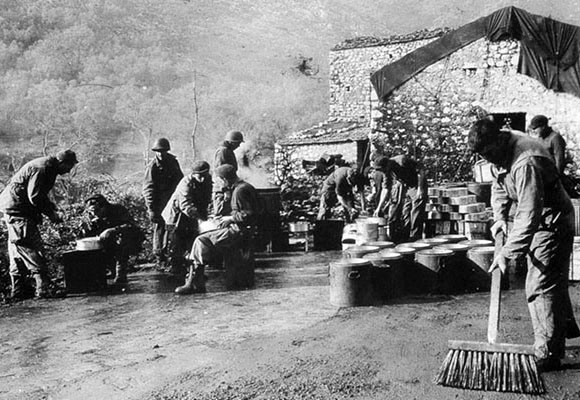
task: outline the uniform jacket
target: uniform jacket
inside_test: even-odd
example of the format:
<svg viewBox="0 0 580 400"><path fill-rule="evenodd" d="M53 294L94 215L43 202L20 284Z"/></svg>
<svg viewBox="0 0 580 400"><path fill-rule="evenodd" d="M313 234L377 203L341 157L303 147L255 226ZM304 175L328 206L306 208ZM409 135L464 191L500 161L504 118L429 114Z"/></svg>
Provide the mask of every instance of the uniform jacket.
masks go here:
<svg viewBox="0 0 580 400"><path fill-rule="evenodd" d="M55 204L49 199L48 194L53 187L58 173L58 160L54 157L50 156L35 159L25 164L11 179L7 186L0 195L0 209L9 215L40 219L42 214L47 215L51 215L56 208Z"/></svg>
<svg viewBox="0 0 580 400"><path fill-rule="evenodd" d="M353 187L351 183L349 183L347 179L349 172L352 169L349 167L339 167L329 175L324 182L321 191L321 195L326 193L335 192L339 196L346 198L353 198Z"/></svg>
<svg viewBox="0 0 580 400"><path fill-rule="evenodd" d="M212 180L208 177L201 183L194 179L192 175L188 175L180 181L175 191L168 202L164 210L162 215L166 223L170 225L179 225L184 217L193 220L200 219L205 220L208 216L208 207L211 201L212 195Z"/></svg>
<svg viewBox="0 0 580 400"><path fill-rule="evenodd" d="M509 150L509 158L505 168L498 168L497 175L492 184L492 204L495 221L502 220L507 221L512 204L516 207L514 216L513 227L509 233L507 242L502 249L502 255L512 259L527 254L535 233L541 230L554 231L559 230L567 232L574 230L574 211L570 200L562 185L554 162L547 150L540 142L530 137L512 133L508 142Z"/></svg>
<svg viewBox="0 0 580 400"><path fill-rule="evenodd" d="M222 165L227 164L232 165L237 172L238 166L236 157L233 149L232 149L227 141L223 141L217 149L214 155L214 171L218 167Z"/></svg>
<svg viewBox="0 0 580 400"><path fill-rule="evenodd" d="M147 169L145 176L143 187L143 195L148 209L157 214L161 214L166 204L170 198L178 184L183 177L178 161L174 155L168 153L162 161L157 158L152 160Z"/></svg>
<svg viewBox="0 0 580 400"><path fill-rule="evenodd" d="M562 136L557 132L551 130L547 136L539 138L548 150L554 159L558 171L561 175L564 171L565 165L565 157L566 143Z"/></svg>
<svg viewBox="0 0 580 400"><path fill-rule="evenodd" d="M242 180L238 180L233 186L232 190L231 205L231 215L235 223L242 227L255 226L258 222L260 211L260 203L256 189L250 184Z"/></svg>
<svg viewBox="0 0 580 400"><path fill-rule="evenodd" d="M97 236L105 230L111 228L118 228L120 229L136 227L135 222L125 207L119 204L108 203L105 207L104 216L91 219L88 223L83 226L82 232L83 236Z"/></svg>

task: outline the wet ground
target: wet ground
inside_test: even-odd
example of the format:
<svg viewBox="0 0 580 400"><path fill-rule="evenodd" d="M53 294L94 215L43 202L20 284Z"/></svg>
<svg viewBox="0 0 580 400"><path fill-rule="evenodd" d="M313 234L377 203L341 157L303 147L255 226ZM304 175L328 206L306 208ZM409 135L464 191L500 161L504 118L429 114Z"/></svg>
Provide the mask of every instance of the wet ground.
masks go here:
<svg viewBox="0 0 580 400"><path fill-rule="evenodd" d="M31 300L0 307L0 399L250 399L520 399L522 395L468 391L435 386L432 381L447 352L447 339L485 341L489 295L478 293L455 296L408 296L383 306L338 309L329 303L328 264L341 256L340 252L294 252L257 255L255 289L240 291L225 291L223 271L209 269L208 294L179 297L172 294L176 284L146 265L131 275L127 292L96 295L77 295L58 300ZM548 390L545 399L580 399L580 339L568 341L566 370L544 374ZM531 343L531 328L522 290L514 287L503 294L502 340L513 343ZM576 314L580 315L580 285L570 288Z"/></svg>

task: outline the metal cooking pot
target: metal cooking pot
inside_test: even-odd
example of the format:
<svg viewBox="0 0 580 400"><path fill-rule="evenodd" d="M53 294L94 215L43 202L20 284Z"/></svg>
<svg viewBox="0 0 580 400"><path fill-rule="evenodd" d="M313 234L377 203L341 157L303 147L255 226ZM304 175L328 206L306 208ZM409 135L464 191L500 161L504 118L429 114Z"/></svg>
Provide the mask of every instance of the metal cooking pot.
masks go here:
<svg viewBox="0 0 580 400"><path fill-rule="evenodd" d="M97 250L103 249L103 244L99 237L86 237L88 238L84 238L76 240L76 250L82 251Z"/></svg>

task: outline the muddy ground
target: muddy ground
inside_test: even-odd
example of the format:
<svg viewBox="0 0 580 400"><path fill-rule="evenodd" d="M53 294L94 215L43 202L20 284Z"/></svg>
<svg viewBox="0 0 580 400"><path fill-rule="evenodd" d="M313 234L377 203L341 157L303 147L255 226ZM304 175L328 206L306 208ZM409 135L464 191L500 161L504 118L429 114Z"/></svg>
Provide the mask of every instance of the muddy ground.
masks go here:
<svg viewBox="0 0 580 400"><path fill-rule="evenodd" d="M485 341L489 297L484 292L457 296L422 296L404 297L389 305L338 309L329 304L328 263L340 257L340 252L296 252L258 256L255 289L244 291L225 291L223 283L223 271L209 270L208 294L178 297L171 292L176 285L147 265L130 276L130 289L123 293L100 295L79 295L57 300L30 300L0 307L0 399L220 399L438 399L580 399L580 339L568 341L565 370L543 374L548 391L543 397L461 390L436 386L432 381L447 352L447 339ZM522 288L504 292L501 332L502 342L532 343L532 331ZM576 313L580 317L580 284L570 287Z"/></svg>

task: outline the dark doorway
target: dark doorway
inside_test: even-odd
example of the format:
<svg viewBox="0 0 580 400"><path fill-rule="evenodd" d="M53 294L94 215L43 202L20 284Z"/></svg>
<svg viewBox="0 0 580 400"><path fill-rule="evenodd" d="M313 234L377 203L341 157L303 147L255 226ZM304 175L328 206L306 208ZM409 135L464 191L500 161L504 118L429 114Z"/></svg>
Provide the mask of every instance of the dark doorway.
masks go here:
<svg viewBox="0 0 580 400"><path fill-rule="evenodd" d="M526 113L492 113L493 118L496 123L502 128L506 128L520 131L525 132L526 130L526 120L525 122Z"/></svg>

